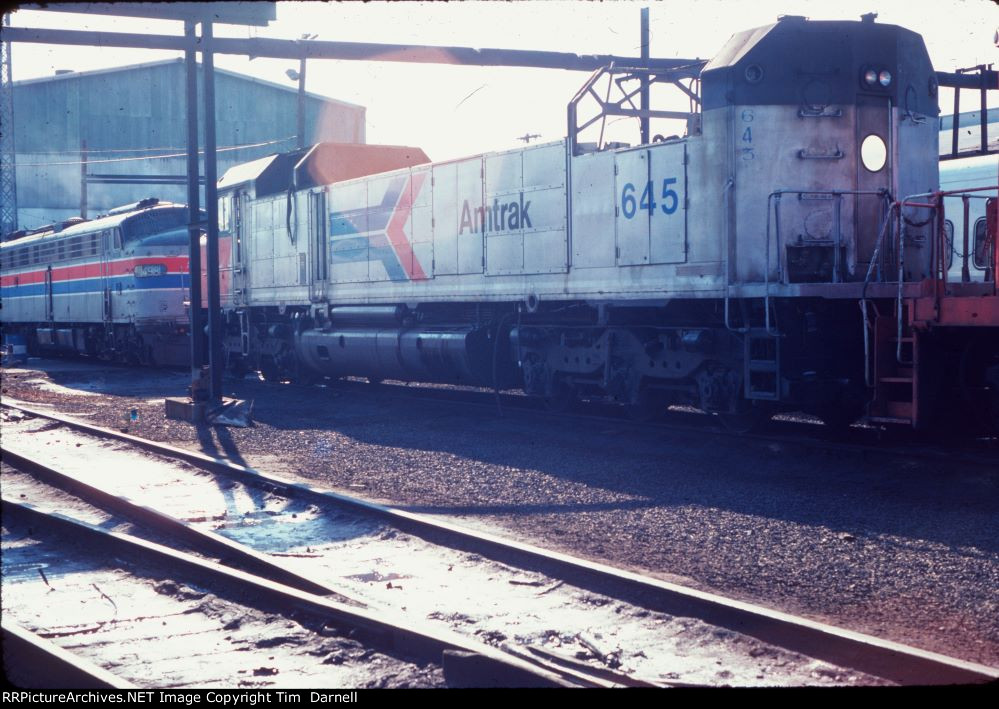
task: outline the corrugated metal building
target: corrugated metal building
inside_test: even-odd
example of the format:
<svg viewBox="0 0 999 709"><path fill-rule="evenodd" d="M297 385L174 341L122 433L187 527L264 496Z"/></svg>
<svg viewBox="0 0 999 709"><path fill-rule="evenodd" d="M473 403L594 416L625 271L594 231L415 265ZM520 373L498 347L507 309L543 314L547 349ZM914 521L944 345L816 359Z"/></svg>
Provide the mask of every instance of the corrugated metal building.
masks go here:
<svg viewBox="0 0 999 709"><path fill-rule="evenodd" d="M54 76L13 83L19 228L30 228L80 215L82 191L81 146L84 140L88 149L86 171L90 175L186 175L186 148L185 65L181 58L105 70L61 73ZM285 86L216 68L216 126L219 176L232 165L294 148L297 143L297 83ZM365 143L365 107L309 93L306 97L306 142L327 141ZM104 184L88 183L86 189L87 216L92 217L112 207L152 196L186 203L186 185ZM199 148L204 147L201 89L201 74L199 70ZM169 158L150 158L162 155L176 155Z"/></svg>

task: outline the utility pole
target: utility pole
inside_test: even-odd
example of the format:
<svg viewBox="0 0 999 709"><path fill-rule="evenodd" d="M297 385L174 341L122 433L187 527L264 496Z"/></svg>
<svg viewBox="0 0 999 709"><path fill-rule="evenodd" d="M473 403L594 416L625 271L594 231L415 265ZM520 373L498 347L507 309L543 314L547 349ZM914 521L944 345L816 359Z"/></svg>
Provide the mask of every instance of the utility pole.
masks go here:
<svg viewBox="0 0 999 709"><path fill-rule="evenodd" d="M640 120L640 144L648 144L650 139L650 122L647 113L650 106L650 86L648 78L644 76L641 80L640 107L643 114ZM645 66L650 56L650 46L649 8L645 7L640 9L640 33L641 57Z"/></svg>
<svg viewBox="0 0 999 709"><path fill-rule="evenodd" d="M80 153L81 186L80 207L80 217L84 219L88 218L87 170L88 168L88 152L86 139L81 140Z"/></svg>
<svg viewBox="0 0 999 709"><path fill-rule="evenodd" d="M300 149L305 147L306 143L305 134L305 122L306 96L305 92L306 72L306 59L304 53L300 61L298 95L297 133L298 135L298 146Z"/></svg>

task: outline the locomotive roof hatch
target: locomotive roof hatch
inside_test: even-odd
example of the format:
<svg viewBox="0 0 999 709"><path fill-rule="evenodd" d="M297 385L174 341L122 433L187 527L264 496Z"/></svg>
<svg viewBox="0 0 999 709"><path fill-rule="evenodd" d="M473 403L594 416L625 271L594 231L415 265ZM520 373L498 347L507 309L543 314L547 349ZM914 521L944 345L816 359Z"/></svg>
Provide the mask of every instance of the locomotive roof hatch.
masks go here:
<svg viewBox="0 0 999 709"><path fill-rule="evenodd" d="M224 173L217 184L217 190L221 192L252 183L256 197L261 197L286 192L292 184L291 179L295 164L306 154L305 148L292 151L275 154L233 166Z"/></svg>
<svg viewBox="0 0 999 709"><path fill-rule="evenodd" d="M922 38L912 31L893 25L875 23L871 18L860 21L810 21L803 17L787 16L775 23L734 34L702 72L702 109L707 110L733 105L848 105L856 103L858 93L890 97L893 103L913 113L936 117L938 113L936 77ZM864 81L864 76L870 72L886 81Z"/></svg>

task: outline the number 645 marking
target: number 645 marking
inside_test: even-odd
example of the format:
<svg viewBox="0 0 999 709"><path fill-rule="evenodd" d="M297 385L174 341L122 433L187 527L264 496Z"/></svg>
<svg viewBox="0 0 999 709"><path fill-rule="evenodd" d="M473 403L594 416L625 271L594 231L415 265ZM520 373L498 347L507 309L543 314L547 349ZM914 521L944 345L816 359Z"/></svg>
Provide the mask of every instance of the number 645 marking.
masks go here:
<svg viewBox="0 0 999 709"><path fill-rule="evenodd" d="M664 178L662 182L661 198L662 202L657 205L653 194L653 184L651 180L647 182L641 195L640 201L635 199L636 187L631 183L626 183L623 188L621 196L621 210L625 218L632 219L636 214L639 208L647 210L650 216L655 212L657 206L667 215L673 214L678 209L679 203L678 193L669 186L677 183L677 178Z"/></svg>

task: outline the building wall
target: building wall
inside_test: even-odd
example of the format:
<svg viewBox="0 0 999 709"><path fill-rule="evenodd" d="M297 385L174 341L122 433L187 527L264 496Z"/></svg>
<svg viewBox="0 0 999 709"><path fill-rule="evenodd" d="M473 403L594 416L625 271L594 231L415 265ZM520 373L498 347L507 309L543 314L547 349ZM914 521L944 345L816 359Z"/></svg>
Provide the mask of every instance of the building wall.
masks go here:
<svg viewBox="0 0 999 709"><path fill-rule="evenodd" d="M186 94L185 65L180 59L103 71L68 74L14 83L14 110L19 228L29 228L80 215L81 193L80 141L87 140L89 174L186 174L186 157L147 159L152 155L173 155L186 151ZM269 143L258 147L222 151L217 154L219 176L233 165L297 146L297 85L290 82L287 87L216 69L216 143L220 150L228 146ZM365 143L365 107L308 94L306 100L306 133L308 142L327 141ZM92 218L112 207L152 196L182 202L186 201L186 185L87 184L87 216ZM202 83L199 71L199 146L203 147ZM141 158L127 161L99 162L106 159Z"/></svg>

